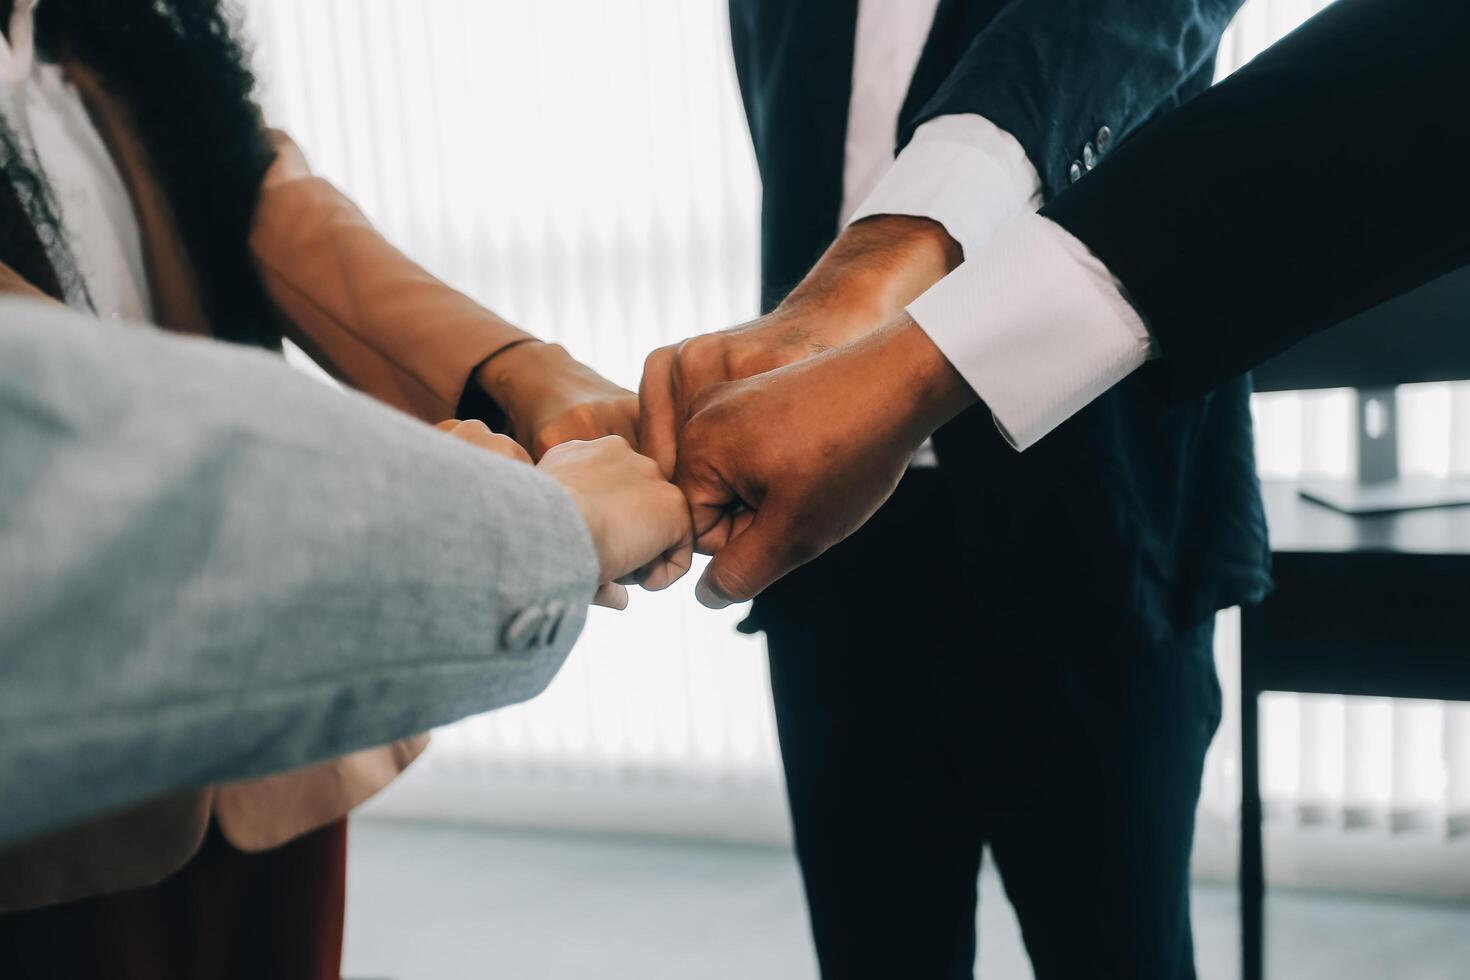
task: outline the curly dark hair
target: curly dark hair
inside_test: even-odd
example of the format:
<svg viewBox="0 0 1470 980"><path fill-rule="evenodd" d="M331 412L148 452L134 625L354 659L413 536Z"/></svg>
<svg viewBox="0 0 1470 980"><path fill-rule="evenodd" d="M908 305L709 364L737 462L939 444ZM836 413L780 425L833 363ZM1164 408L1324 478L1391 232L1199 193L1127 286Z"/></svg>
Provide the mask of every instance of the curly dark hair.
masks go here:
<svg viewBox="0 0 1470 980"><path fill-rule="evenodd" d="M274 157L254 95L255 80L239 30L239 17L227 0L45 0L36 7L36 45L44 58L74 58L90 67L132 110L139 133L174 209L186 245L200 276L205 310L216 337L265 346L279 345L280 334L248 252L248 237L262 179ZM60 299L74 270L57 268L61 233L45 185L8 130L0 136L0 170L8 180L0 190L0 259Z"/></svg>

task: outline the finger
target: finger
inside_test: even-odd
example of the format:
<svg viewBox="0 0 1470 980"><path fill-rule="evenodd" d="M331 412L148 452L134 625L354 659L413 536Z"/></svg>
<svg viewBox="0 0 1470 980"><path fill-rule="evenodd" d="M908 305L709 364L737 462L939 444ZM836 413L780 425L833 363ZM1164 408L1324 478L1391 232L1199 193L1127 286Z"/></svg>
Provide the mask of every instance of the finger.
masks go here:
<svg viewBox="0 0 1470 980"><path fill-rule="evenodd" d="M734 512L746 505L734 491L721 481L694 481L686 480L678 484L687 495L694 532L694 539L701 553L710 553L726 544L732 538Z"/></svg>
<svg viewBox="0 0 1470 980"><path fill-rule="evenodd" d="M446 429L447 422L439 424L436 428L446 431L452 436L479 448L517 462L531 463L530 457L520 445L508 437L491 431L483 421L471 419L460 422Z"/></svg>
<svg viewBox="0 0 1470 980"><path fill-rule="evenodd" d="M720 474L718 470L701 458L709 452L709 447L701 445L696 423L687 430L673 481L684 494L688 504L693 530L695 550L708 555L725 546L736 529L736 514L749 511L754 501L746 501ZM741 527L749 522L742 518Z"/></svg>
<svg viewBox="0 0 1470 980"><path fill-rule="evenodd" d="M680 433L680 450L673 482L685 496L692 521L695 550L711 554L725 546L736 534L749 526L764 494L758 487L749 490L750 499L725 476L727 470L741 471L744 464L740 450L726 445L720 425L710 425L706 416L701 415L691 420Z"/></svg>
<svg viewBox="0 0 1470 980"><path fill-rule="evenodd" d="M695 543L695 551L701 554L713 555L725 547L731 539L745 530L754 519L755 512L740 504L725 510L717 523L698 537Z"/></svg>
<svg viewBox="0 0 1470 980"><path fill-rule="evenodd" d="M671 387L675 410L675 425L681 425L693 415L701 395L712 386L729 380L722 358L717 352L724 348L718 335L702 335L690 339L681 344L671 371Z"/></svg>
<svg viewBox="0 0 1470 980"><path fill-rule="evenodd" d="M713 558L696 586L695 596L702 605L715 609L752 599L773 582L811 558L817 553L804 545L787 509L769 504L757 511L743 532L733 537Z"/></svg>
<svg viewBox="0 0 1470 980"><path fill-rule="evenodd" d="M599 587L592 600L593 605L616 610L625 610L629 604L629 598L627 590L623 585L616 583L607 583Z"/></svg>
<svg viewBox="0 0 1470 980"><path fill-rule="evenodd" d="M693 554L692 528L681 540L653 562L646 566L637 573L639 583L646 591L659 591L667 588L683 577L691 569Z"/></svg>
<svg viewBox="0 0 1470 980"><path fill-rule="evenodd" d="M448 421L440 423L440 428L448 426L444 431L457 438L475 445L483 446L494 434L483 421L474 419L455 421L453 425L449 425Z"/></svg>
<svg viewBox="0 0 1470 980"><path fill-rule="evenodd" d="M434 428L439 431L449 433L460 424L460 420L456 419L447 419L435 425Z"/></svg>
<svg viewBox="0 0 1470 980"><path fill-rule="evenodd" d="M654 460L667 478L674 472L677 455L677 423L671 386L671 371L674 355L673 348L663 348L652 353L645 363L644 373L640 384L637 441L640 452Z"/></svg>
<svg viewBox="0 0 1470 980"><path fill-rule="evenodd" d="M668 543L663 552L625 578L628 582L642 586L646 591L657 591L667 588L686 574L692 565L694 532L687 500L672 484L665 484L657 514L649 514L649 527L662 527L663 541Z"/></svg>
<svg viewBox="0 0 1470 980"><path fill-rule="evenodd" d="M474 444L492 453L520 463L531 464L532 459L525 449L509 437L501 434L487 432L477 435Z"/></svg>

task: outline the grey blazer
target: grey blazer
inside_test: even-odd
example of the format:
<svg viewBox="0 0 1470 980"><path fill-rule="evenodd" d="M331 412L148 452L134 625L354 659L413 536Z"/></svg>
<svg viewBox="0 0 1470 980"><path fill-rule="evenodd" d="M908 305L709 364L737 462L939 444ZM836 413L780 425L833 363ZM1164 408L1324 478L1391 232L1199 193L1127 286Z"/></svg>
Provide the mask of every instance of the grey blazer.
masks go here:
<svg viewBox="0 0 1470 980"><path fill-rule="evenodd" d="M558 484L533 469L466 446L368 398L323 387L261 352L144 329L111 328L87 317L23 300L0 300L0 842L16 840L185 788L276 772L402 738L459 718L532 697L548 684L582 628L598 570L592 543L573 502Z"/></svg>

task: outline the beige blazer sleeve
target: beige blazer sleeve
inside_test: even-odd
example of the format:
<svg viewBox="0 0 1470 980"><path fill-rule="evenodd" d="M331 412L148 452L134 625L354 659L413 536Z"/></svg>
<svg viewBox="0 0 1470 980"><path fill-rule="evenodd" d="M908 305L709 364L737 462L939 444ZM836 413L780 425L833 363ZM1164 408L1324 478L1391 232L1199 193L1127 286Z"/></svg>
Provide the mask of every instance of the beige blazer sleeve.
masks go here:
<svg viewBox="0 0 1470 980"><path fill-rule="evenodd" d="M249 244L271 299L284 315L286 334L342 382L432 423L453 416L474 368L508 345L531 337L422 269L377 232L359 209L328 182L312 174L299 148L283 132L272 133L278 156L265 179Z"/></svg>

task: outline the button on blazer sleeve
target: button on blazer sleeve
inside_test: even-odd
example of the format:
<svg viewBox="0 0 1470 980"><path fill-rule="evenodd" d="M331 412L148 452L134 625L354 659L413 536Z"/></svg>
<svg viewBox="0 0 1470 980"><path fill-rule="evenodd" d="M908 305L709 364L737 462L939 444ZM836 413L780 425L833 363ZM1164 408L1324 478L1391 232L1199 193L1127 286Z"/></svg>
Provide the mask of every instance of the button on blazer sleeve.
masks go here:
<svg viewBox="0 0 1470 980"><path fill-rule="evenodd" d="M1432 0L1339 0L1235 73L1115 151L1115 157L1041 211L1101 258L1143 317L1162 357L1149 366L1172 393L1186 398L1210 389L1303 338L1470 262L1470 185L1458 171L1470 154L1470 135L1462 105L1470 82L1470 5Z"/></svg>
<svg viewBox="0 0 1470 980"><path fill-rule="evenodd" d="M978 114L1018 139L1041 178L1043 199L1050 199L1077 180L1108 154L1110 148L1171 102L1182 86L1211 70L1218 41L1242 0L1012 0L977 34L930 99L904 120L900 142L906 144L920 125L939 116ZM977 12L990 5L974 4Z"/></svg>
<svg viewBox="0 0 1470 980"><path fill-rule="evenodd" d="M593 546L574 504L558 484L531 468L476 450L369 399L312 382L264 352L93 321L33 300L0 300L0 718L0 843L179 789L278 771L387 742L475 713L529 698L545 688L582 628L598 571ZM527 634L507 627L527 612L557 625Z"/></svg>

